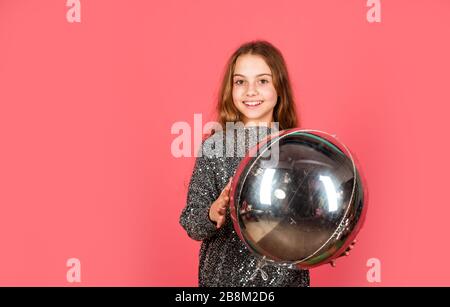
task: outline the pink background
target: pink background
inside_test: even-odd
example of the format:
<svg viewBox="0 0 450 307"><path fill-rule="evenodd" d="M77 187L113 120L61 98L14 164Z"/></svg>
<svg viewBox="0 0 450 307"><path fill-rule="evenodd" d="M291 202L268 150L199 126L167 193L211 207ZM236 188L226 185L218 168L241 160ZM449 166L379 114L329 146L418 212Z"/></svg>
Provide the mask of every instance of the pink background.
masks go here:
<svg viewBox="0 0 450 307"><path fill-rule="evenodd" d="M185 204L187 187L195 158L174 158L171 153L171 125L180 120L193 124L194 113L203 114L203 123L214 118L214 104L225 62L235 48L248 40L267 39L284 53L292 79L302 127L333 133L357 155L368 183L370 195L368 216L352 255L339 260L335 269L327 265L311 271L311 286L355 285L359 286L450 285L450 269L448 176L450 169L448 161L450 42L450 2L445 0L411 0L381 1L381 23L368 23L366 0L276 1L181 1L81 1L81 23L66 22L66 0L37 1L0 0L0 285L94 285L193 286L197 285L198 242L190 240L177 221ZM81 262L81 283L68 283L66 260L77 257ZM366 261L377 257L381 262L381 283L368 283Z"/></svg>

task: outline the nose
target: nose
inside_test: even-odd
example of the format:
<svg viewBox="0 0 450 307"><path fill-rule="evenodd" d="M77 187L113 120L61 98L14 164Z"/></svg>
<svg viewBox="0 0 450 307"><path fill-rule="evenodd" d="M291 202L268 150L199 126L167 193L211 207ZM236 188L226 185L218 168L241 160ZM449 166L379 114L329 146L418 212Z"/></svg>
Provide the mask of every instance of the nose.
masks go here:
<svg viewBox="0 0 450 307"><path fill-rule="evenodd" d="M258 94L256 88L256 86L251 83L250 83L248 87L247 94L247 96L254 96Z"/></svg>

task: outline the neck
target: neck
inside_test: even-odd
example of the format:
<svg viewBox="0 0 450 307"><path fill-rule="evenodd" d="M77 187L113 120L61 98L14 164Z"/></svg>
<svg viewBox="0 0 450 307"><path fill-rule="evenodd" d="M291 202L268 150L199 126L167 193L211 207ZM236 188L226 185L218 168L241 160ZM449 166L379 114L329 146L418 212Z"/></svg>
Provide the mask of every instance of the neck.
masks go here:
<svg viewBox="0 0 450 307"><path fill-rule="evenodd" d="M261 121L259 122L253 122L249 121L251 122L246 122L244 125L244 127L248 128L251 127L268 127L268 128L272 127L272 122Z"/></svg>

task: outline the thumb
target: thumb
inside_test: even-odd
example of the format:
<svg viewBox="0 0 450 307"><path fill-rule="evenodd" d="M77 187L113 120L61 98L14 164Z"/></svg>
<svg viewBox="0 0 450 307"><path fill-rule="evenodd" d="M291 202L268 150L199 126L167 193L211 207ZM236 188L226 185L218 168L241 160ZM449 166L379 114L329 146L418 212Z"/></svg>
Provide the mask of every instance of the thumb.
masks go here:
<svg viewBox="0 0 450 307"><path fill-rule="evenodd" d="M227 184L223 189L221 193L222 194L227 194L229 191L231 187L231 177L229 181Z"/></svg>
<svg viewBox="0 0 450 307"><path fill-rule="evenodd" d="M232 179L234 177L230 177L229 181L227 185L227 187L231 187Z"/></svg>
<svg viewBox="0 0 450 307"><path fill-rule="evenodd" d="M228 195L231 189L231 178L230 180L225 187L222 192L226 195Z"/></svg>

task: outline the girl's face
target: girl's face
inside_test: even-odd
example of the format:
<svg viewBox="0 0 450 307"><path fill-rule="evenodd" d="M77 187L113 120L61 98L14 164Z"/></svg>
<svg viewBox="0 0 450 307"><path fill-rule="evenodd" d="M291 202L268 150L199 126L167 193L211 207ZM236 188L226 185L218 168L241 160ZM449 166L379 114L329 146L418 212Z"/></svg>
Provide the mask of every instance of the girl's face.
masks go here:
<svg viewBox="0 0 450 307"><path fill-rule="evenodd" d="M277 102L277 93L273 85L272 74L271 70L263 58L257 55L246 54L238 57L233 75L233 79L232 96L234 104L241 114L242 121L246 126L257 125L260 123L265 123L270 124L273 119L273 110Z"/></svg>

